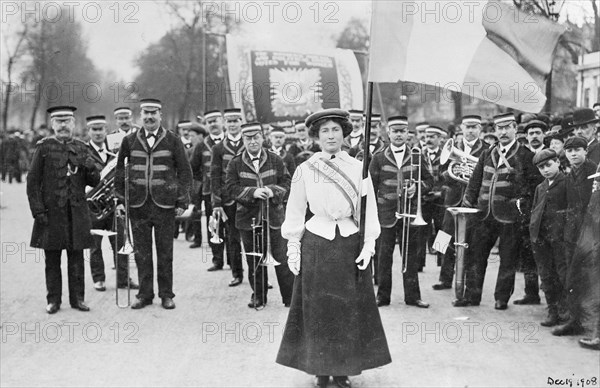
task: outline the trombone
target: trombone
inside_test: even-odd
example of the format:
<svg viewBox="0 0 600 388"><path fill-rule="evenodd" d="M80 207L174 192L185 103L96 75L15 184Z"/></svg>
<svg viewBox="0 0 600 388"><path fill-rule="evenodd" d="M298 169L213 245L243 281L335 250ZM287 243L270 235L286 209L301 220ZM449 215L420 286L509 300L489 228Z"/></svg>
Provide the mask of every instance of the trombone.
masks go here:
<svg viewBox="0 0 600 388"><path fill-rule="evenodd" d="M124 165L125 177L124 183L125 187L124 200L124 204L125 210L124 215L117 215L116 211L113 223L114 223L114 230L117 230L118 223L117 219L122 217L124 226L124 242L122 247L117 252L115 249L115 265L117 270L116 283L116 305L120 308L126 308L131 306L130 266L129 260L130 255L134 253L134 249L130 239L129 226L129 165L128 160L126 160ZM119 298L119 285L118 281L119 261L119 255L126 256L127 264L127 303L125 304L120 303ZM118 246L118 232L115 239L115 245ZM118 198L114 197L115 209L116 209Z"/></svg>
<svg viewBox="0 0 600 388"><path fill-rule="evenodd" d="M398 187L397 185L398 200L396 216L397 219L402 219L401 239L400 252L402 259L402 272L406 274L408 261L409 246L410 226L422 226L427 225L422 215L422 198L421 200L422 190L421 184L422 178L422 165L421 160L422 154L422 150L416 146L411 149L411 167L409 179L401 181L401 166L398 167ZM408 191L412 184L417 184L417 208L415 214L411 214L410 211L412 204L412 198L409 198ZM417 170L417 180L414 179L414 173L415 167Z"/></svg>

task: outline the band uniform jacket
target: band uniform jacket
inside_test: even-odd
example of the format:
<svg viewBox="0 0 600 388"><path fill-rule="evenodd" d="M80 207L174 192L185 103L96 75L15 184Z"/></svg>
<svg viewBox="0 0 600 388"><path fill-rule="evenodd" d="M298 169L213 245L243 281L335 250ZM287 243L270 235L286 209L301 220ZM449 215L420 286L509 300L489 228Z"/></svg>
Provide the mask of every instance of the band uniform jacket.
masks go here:
<svg viewBox="0 0 600 388"><path fill-rule="evenodd" d="M404 190L398 188L398 181L403 182L411 177L411 170L414 180L418 180L418 165L412 166L410 149L407 145L400 171L398 171L398 167L394 156L389 146L382 151L374 155L369 167L370 174L372 179L376 198L379 220L381 227L390 228L396 224L397 220L395 214L398 210L398 203L403 204L403 199ZM423 159L421 157L421 170L422 174L421 179L422 183L421 190L423 195L431 189L433 184L433 179L427 168ZM417 191L411 202L410 213L415 215L417 204Z"/></svg>
<svg viewBox="0 0 600 388"><path fill-rule="evenodd" d="M306 143L304 143L297 141L289 146L288 152L294 157L296 166L298 166L302 163L307 160L315 153L321 151L320 145L312 139L309 138ZM293 174L290 172L292 176Z"/></svg>
<svg viewBox="0 0 600 388"><path fill-rule="evenodd" d="M349 153L349 150L354 147L353 146L351 140L351 135L349 135L343 139L342 145L341 149ZM359 140L357 144L355 145L357 145L363 142L364 138L364 134L361 133L359 137Z"/></svg>
<svg viewBox="0 0 600 388"><path fill-rule="evenodd" d="M126 157L129 162L129 206L133 208L141 207L146 201L151 200L160 208L187 208L190 202L190 193L192 182L192 174L190 165L185 153L184 146L179 137L161 126L157 131L157 136L154 146L150 147L145 137L145 130L140 130L128 135L123 139L118 156L115 184L116 193L123 198L125 183L124 164Z"/></svg>
<svg viewBox="0 0 600 388"><path fill-rule="evenodd" d="M439 146L433 159L430 158L430 153L429 148L426 147L422 149L423 155L423 159L427 167L427 168L433 179L433 185L430 191L424 197L424 201L432 205L437 205L442 206L444 201L443 194L443 183L441 175L440 157L441 157L442 148Z"/></svg>
<svg viewBox="0 0 600 388"><path fill-rule="evenodd" d="M443 187L445 192L444 201L444 205L446 208L460 206L467 184L462 183L450 177L448 170L448 166L453 161L449 160L446 164L440 167L442 169L441 178L443 182ZM489 145L480 139L477 139L473 145L470 155L479 158L484 151L488 149ZM465 150L464 143L460 142L455 146L463 152Z"/></svg>
<svg viewBox="0 0 600 388"><path fill-rule="evenodd" d="M226 175L228 164L233 158L235 156L243 152L245 148L241 138L238 142L237 147L233 145L231 141L226 137L223 141L216 145L212 149L212 156L210 173L211 187L211 201L213 208L219 207L228 206L234 203L234 199L226 189Z"/></svg>
<svg viewBox="0 0 600 388"><path fill-rule="evenodd" d="M276 151L271 148L268 151L278 156L283 160L284 164L288 171L290 175L293 175L297 165L296 164L293 155L288 151L286 151L282 146L281 151L281 153L274 152Z"/></svg>
<svg viewBox="0 0 600 388"><path fill-rule="evenodd" d="M356 146L349 149L348 154L358 160L362 161L364 157L364 141L360 140L362 141ZM382 139L378 138L376 143L374 144L374 148L370 155L373 155L383 150L386 146L385 142Z"/></svg>
<svg viewBox="0 0 600 388"><path fill-rule="evenodd" d="M54 135L43 139L37 143L27 180L27 194L32 215L35 216L41 213L47 213L48 225L42 225L37 218L34 223L31 239L31 247L52 250L80 250L91 247L93 243L93 239L90 233L91 220L85 194L85 185L95 187L99 182L99 171L95 168L87 168L85 164L90 155L89 149L85 143L77 139L72 139L66 142L59 141Z"/></svg>
<svg viewBox="0 0 600 388"><path fill-rule="evenodd" d="M208 135L204 140L196 145L190 162L194 176L194 179L202 179L202 194L203 196L211 194L211 187L210 174L212 155L212 149L216 144L214 140Z"/></svg>
<svg viewBox="0 0 600 388"><path fill-rule="evenodd" d="M505 164L499 165L501 159L499 153L499 146L491 147L482 154L477 163L467 187L463 201L466 206L479 208L481 212L477 214L482 219L492 218L501 223L511 224L528 220L532 197L536 187L543 179L539 172L532 162L533 153L516 140L505 155L510 167Z"/></svg>
<svg viewBox="0 0 600 388"><path fill-rule="evenodd" d="M546 179L536 187L536 189L533 201L529 229L532 244L537 241L541 233L547 241L562 241L565 218L565 212L567 205L567 181L565 175L560 171L552 184ZM542 227L542 233L539 232Z"/></svg>
<svg viewBox="0 0 600 388"><path fill-rule="evenodd" d="M567 182L567 199L568 205L565 229L565 241L572 244L576 243L584 216L592 193L593 180L586 177L595 173L597 166L593 161L586 159L582 165L576 170L572 168L566 178Z"/></svg>
<svg viewBox="0 0 600 388"><path fill-rule="evenodd" d="M285 216L284 201L289 193L291 182L291 177L281 158L274 153L263 149L260 154L258 175L247 151L243 152L232 159L227 168L226 183L226 190L237 203L236 216L236 227L241 230L251 230L252 218L256 218L257 223L261 221L264 201L253 197L255 191L260 187L269 187L273 192L274 196L269 199L269 220L271 229L280 229Z"/></svg>

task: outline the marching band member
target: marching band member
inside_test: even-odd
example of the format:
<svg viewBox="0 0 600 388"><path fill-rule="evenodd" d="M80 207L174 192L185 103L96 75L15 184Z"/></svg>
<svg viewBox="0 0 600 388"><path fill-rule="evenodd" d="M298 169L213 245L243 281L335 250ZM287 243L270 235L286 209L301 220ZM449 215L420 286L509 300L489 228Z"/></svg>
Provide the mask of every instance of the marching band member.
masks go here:
<svg viewBox="0 0 600 388"><path fill-rule="evenodd" d="M416 133L416 146L422 149L426 148L426 129L431 125L427 122L421 122L416 125L415 129Z"/></svg>
<svg viewBox="0 0 600 388"><path fill-rule="evenodd" d="M296 166L295 161L293 155L289 152L285 150L284 145L286 138L286 134L283 128L278 126L272 126L271 134L270 132L269 137L271 145L270 151L274 153L282 159L289 173L292 174L294 173Z"/></svg>
<svg viewBox="0 0 600 388"><path fill-rule="evenodd" d="M582 308L571 291L577 287L579 269L575 264L573 257L589 201L592 194L593 180L586 178L596 172L597 164L587 158L588 141L584 138L576 136L567 140L564 147L571 169L567 176L567 213L566 222L564 226L567 267L566 287L567 295L567 305L570 315L569 321L553 330L551 334L559 336L579 334L583 331L582 322Z"/></svg>
<svg viewBox="0 0 600 388"><path fill-rule="evenodd" d="M158 295L162 301L162 307L166 309L175 309L173 287L173 239L175 216L181 215L188 206L192 177L191 169L182 143L176 135L162 126L161 101L154 99L141 99L140 104L143 128L126 136L123 140L118 156L115 181L116 192L121 198L129 194L129 208L134 246L136 250L135 256L138 272L140 289L136 301L132 304L131 309L140 309L152 303L154 296L154 271L152 249L152 233L154 229L157 258ZM125 162L126 158L129 166L129 193L125 193Z"/></svg>
<svg viewBox="0 0 600 388"><path fill-rule="evenodd" d="M287 260L285 252L286 242L281 236L281 227L284 217L284 202L288 194L291 177L282 159L273 153L262 148L264 140L262 128L260 123L242 124L242 139L244 143L245 150L234 157L227 167L226 190L238 204L235 219L236 227L239 231L247 254L257 243L252 239L256 233L259 237L261 252L266 252L266 231L253 232L253 218L259 223L268 216L269 234L272 254L275 260L280 263L275 269L282 298L284 305L289 306L291 301L292 287L294 279L287 265ZM259 258L255 256L246 254L246 258L248 266L248 279L253 291L252 297L248 306L252 308L258 308L264 306L267 302L268 279L267 274L267 267L259 264ZM268 214L264 214L266 210L265 201L269 201ZM263 223L263 229L267 225Z"/></svg>
<svg viewBox="0 0 600 388"><path fill-rule="evenodd" d="M308 132L304 122L299 122L295 124L296 134L299 139L288 148L288 152L292 154L295 159L295 165L297 166L312 156L315 152L319 152L321 148L318 143L308 136Z"/></svg>
<svg viewBox="0 0 600 388"><path fill-rule="evenodd" d="M135 132L140 128L133 123L133 114L132 110L128 107L119 107L114 110L114 116L117 126L117 130L124 135L128 135L130 131Z"/></svg>
<svg viewBox="0 0 600 388"><path fill-rule="evenodd" d="M377 306L385 306L390 304L392 288L392 274L393 254L396 244L397 237L401 232L403 221L396 218L395 213L399 211L398 206L399 196L404 195L404 190L399 190L399 185L405 188L406 182L411 174L416 180L419 168L412 159L411 150L406 144L408 133L408 119L404 116L390 117L388 124L388 133L391 143L381 152L374 155L369 168L377 201L377 211L381 228L381 233L378 243L378 279ZM404 300L407 305L425 308L430 306L421 299L418 274L420 263L417 256L419 240L419 229L424 228L419 226L410 226L408 249L407 265L406 270L403 274ZM428 192L432 186L433 180L422 158L420 158L422 192ZM417 183L411 182L407 192L410 199L415 196ZM410 214L416 214L416 200L411 200Z"/></svg>
<svg viewBox="0 0 600 388"><path fill-rule="evenodd" d="M373 292L372 276L363 276L362 271L368 268L380 230L375 197L370 179L362 180L362 164L342 150L343 139L350 134L352 128L345 110L327 109L308 116L306 123L311 136L318 137L323 149L298 167L293 179L282 234L288 241L288 265L296 276L290 311L276 362L317 376L317 386L326 388L331 375L338 387L350 387L348 376L360 374L364 370L378 367L390 363L391 359ZM366 224L364 241L359 241L359 203L362 193L366 193ZM315 216L305 223L307 205Z"/></svg>
<svg viewBox="0 0 600 388"><path fill-rule="evenodd" d="M466 279L465 300L455 300L454 306L479 306L489 254L497 239L500 238L499 248L500 264L494 295L495 301L495 309L505 310L514 289L516 266L515 260L519 242L518 229L515 224L527 216L532 197L539 175L532 163L533 153L516 141L516 122L513 112L494 116L494 125L499 144L486 151L479 159L467 187L463 202L468 207L478 207L480 211L472 222L473 227L469 247L466 253Z"/></svg>
<svg viewBox="0 0 600 388"><path fill-rule="evenodd" d="M235 200L225 188L226 173L229 162L238 154L244 151L244 145L241 138L241 132L242 118L241 109L233 108L224 110L224 118L227 129L227 137L212 148L211 173L211 198L213 210L213 217L220 217L221 221L225 224L226 233L224 238L227 249L227 259L230 264L233 277L229 284L230 288L236 286L242 283L243 279L243 268L241 256L241 249L240 236L235 224L236 207Z"/></svg>
<svg viewBox="0 0 600 388"><path fill-rule="evenodd" d="M460 126L462 134L462 141L456 144L457 148L469 155L479 158L484 151L488 149L488 144L479 138L479 135L482 127L481 122L481 116L475 115L467 115L462 118ZM452 236L450 243L443 257L440 272L438 284L433 285L433 290L451 289L453 280L455 264L455 254L454 245L455 225L453 217L450 213L446 211L442 222L442 230ZM455 207L460 206L467 184L463 183L451 178L447 170L447 165L441 175L446 188L444 199L444 208ZM464 165L455 165L456 171L452 172L458 177L463 173Z"/></svg>
<svg viewBox="0 0 600 388"><path fill-rule="evenodd" d="M81 311L89 311L89 307L84 302L84 263L83 250L92 246L93 240L90 233L91 221L85 197L85 185L95 187L99 182L99 175L85 143L73 138L75 123L74 113L76 107L58 106L47 109L55 135L40 140L37 145L27 178L27 194L32 215L35 219L30 243L31 247L44 249L45 257L45 273L47 293L47 313L54 314L60 309L62 298L61 255L63 249L67 251L68 260L69 300L72 307Z"/></svg>
<svg viewBox="0 0 600 388"><path fill-rule="evenodd" d="M384 141L380 138L380 132L382 129L381 120L381 116L373 113L371 120L371 127L369 143L370 151L372 155L376 154L384 149L386 145ZM348 150L348 154L353 157L361 161L364 156L364 151L365 141L361 140L356 146L354 146Z"/></svg>
<svg viewBox="0 0 600 388"><path fill-rule="evenodd" d="M95 163L97 170L101 172L106 166L117 157L108 151L106 141L107 129L105 116L97 115L86 118L88 133L90 139L88 146L91 155ZM103 236L93 236L93 245L90 249L90 267L95 290L102 292L106 290L105 282L106 278L102 249ZM114 212L104 219L96 219L93 214L91 228L95 229L112 230L117 232L117 236L110 236L109 239L113 252L117 252L124 246L124 227L123 223L119 217L117 217L117 231L113 230L114 220L116 216ZM127 270L129 257L120 253L116 264L117 288L128 288ZM129 282L129 288L134 289L139 289L139 286L131 280Z"/></svg>
<svg viewBox="0 0 600 388"><path fill-rule="evenodd" d="M352 125L352 131L349 135L345 137L342 146L342 150L347 151L356 146L364 140L364 114L362 110L349 110L349 118Z"/></svg>

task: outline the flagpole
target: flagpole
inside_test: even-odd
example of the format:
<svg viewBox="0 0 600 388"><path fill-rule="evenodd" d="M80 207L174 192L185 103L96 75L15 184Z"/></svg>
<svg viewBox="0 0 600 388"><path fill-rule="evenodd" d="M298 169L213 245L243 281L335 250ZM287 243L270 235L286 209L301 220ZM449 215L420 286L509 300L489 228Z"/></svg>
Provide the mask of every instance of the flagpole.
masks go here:
<svg viewBox="0 0 600 388"><path fill-rule="evenodd" d="M368 179L370 156L370 150L369 143L371 128L372 107L373 99L373 82L368 82L367 88L366 118L363 145L363 162L362 179ZM361 198L359 231L360 241L360 248L361 252L364 244L365 231L366 227L366 210L367 196L361 192ZM363 271L358 271L358 276L359 282L362 277ZM370 272L368 276L372 276ZM364 188L364 185L360 186Z"/></svg>

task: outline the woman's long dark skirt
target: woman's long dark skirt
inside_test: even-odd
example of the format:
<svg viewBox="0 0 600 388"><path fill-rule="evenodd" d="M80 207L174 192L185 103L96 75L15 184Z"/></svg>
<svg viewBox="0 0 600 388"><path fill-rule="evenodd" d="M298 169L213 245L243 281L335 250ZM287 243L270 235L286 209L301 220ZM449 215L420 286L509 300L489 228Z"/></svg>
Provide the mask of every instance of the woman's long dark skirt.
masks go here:
<svg viewBox="0 0 600 388"><path fill-rule="evenodd" d="M303 236L301 249L302 265L300 274L295 278L291 306L282 341L276 361L277 363L315 375L345 376L358 375L364 370L378 367L390 363L391 359L374 294L372 279L368 269L358 278L355 260L359 253L359 238L358 233L348 237L341 237L336 229L336 238L330 241L308 231Z"/></svg>

